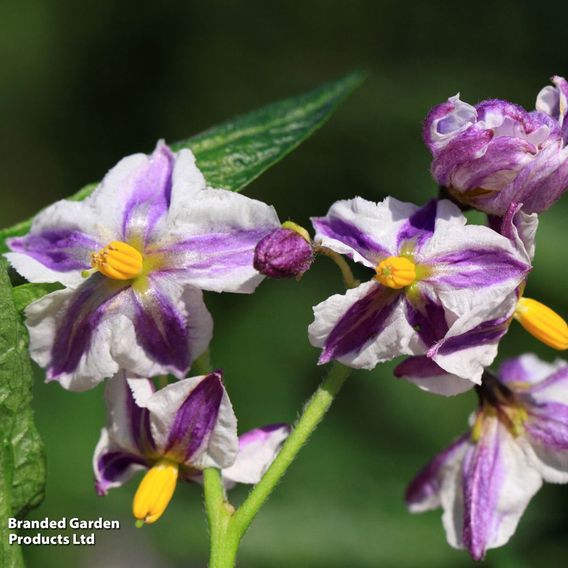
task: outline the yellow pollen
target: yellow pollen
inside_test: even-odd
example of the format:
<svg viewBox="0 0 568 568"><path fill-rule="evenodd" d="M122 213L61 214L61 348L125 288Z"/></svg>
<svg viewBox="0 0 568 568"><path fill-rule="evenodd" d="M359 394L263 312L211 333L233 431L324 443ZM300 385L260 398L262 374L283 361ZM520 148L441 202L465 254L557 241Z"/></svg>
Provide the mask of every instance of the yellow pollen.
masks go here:
<svg viewBox="0 0 568 568"><path fill-rule="evenodd" d="M564 350L568 349L568 325L564 319L551 309L545 305L533 299L523 297L518 301L515 312L514 317L523 327L527 331L539 340L550 347L559 350Z"/></svg>
<svg viewBox="0 0 568 568"><path fill-rule="evenodd" d="M396 257L389 257L381 261L377 266L375 279L388 288L398 289L409 286L414 283L417 277L416 270L416 265L409 259L402 256Z"/></svg>
<svg viewBox="0 0 568 568"><path fill-rule="evenodd" d="M161 459L146 473L139 486L135 495L133 503L133 514L137 521L137 526L141 526L141 523L150 524L155 522L161 517L168 505L173 495L176 486L178 475L178 464L168 459Z"/></svg>
<svg viewBox="0 0 568 568"><path fill-rule="evenodd" d="M119 241L113 241L100 251L91 255L91 266L96 269L109 278L119 280L128 280L136 277L142 272L143 264L143 258L140 252L129 244Z"/></svg>

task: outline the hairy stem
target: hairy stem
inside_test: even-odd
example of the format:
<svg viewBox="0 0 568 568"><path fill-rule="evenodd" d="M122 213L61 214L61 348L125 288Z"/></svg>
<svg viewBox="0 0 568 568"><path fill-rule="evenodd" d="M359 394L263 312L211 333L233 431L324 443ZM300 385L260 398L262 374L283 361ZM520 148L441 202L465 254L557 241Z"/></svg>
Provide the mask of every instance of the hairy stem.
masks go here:
<svg viewBox="0 0 568 568"><path fill-rule="evenodd" d="M315 393L305 406L302 414L289 437L274 461L261 480L251 491L246 499L233 516L229 523L226 543L227 547L233 549L233 559L239 542L261 507L270 495L313 432L321 421L350 373L350 369L338 363L334 363Z"/></svg>
<svg viewBox="0 0 568 568"><path fill-rule="evenodd" d="M203 471L204 481L204 491L205 505L208 518L208 522L210 538L210 553L209 568L223 568L234 565L226 563L226 534L228 526L233 510L232 506L227 502L220 472L216 469L212 468L208 468Z"/></svg>

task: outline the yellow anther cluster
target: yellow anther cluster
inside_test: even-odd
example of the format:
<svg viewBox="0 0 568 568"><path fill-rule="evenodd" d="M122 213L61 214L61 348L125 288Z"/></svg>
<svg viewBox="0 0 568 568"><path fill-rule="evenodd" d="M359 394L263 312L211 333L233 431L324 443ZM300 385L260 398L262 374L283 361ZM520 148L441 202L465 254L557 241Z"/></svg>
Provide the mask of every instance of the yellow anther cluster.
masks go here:
<svg viewBox="0 0 568 568"><path fill-rule="evenodd" d="M142 272L143 264L143 258L140 252L129 244L119 241L113 241L100 251L91 255L91 265L100 272L111 279L122 280L128 280L136 277Z"/></svg>
<svg viewBox="0 0 568 568"><path fill-rule="evenodd" d="M153 523L159 519L166 509L174 493L178 476L178 464L170 460L162 459L155 464L145 475L140 484L135 495L133 503L133 514L137 521L140 525Z"/></svg>
<svg viewBox="0 0 568 568"><path fill-rule="evenodd" d="M564 319L551 309L545 305L533 299L523 297L518 302L514 316L526 330L539 340L552 348L559 350L564 350L568 349L568 325Z"/></svg>
<svg viewBox="0 0 568 568"><path fill-rule="evenodd" d="M408 286L415 282L417 276L416 271L416 266L408 257L399 256L397 257L389 257L380 262L376 268L376 274L375 278L384 286L394 289L400 289Z"/></svg>

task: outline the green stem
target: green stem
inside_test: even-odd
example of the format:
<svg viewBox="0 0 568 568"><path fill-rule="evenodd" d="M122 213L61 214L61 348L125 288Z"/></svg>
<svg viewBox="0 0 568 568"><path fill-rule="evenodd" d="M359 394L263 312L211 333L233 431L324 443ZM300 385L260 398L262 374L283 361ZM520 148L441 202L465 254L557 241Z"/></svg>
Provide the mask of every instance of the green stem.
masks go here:
<svg viewBox="0 0 568 568"><path fill-rule="evenodd" d="M223 568L227 566L231 566L234 564L227 564L225 558L226 533L233 510L232 506L226 501L226 497L219 470L212 468L208 468L203 471L204 479L204 495L210 535L210 553L209 568Z"/></svg>
<svg viewBox="0 0 568 568"><path fill-rule="evenodd" d="M338 363L334 363L318 388L306 405L302 414L295 427L272 464L258 484L253 488L244 502L234 514L230 520L225 541L225 551L228 561L234 560L238 546L242 537L261 507L266 501L301 449L323 418L351 371L350 369ZM228 567L235 565L226 563L222 565Z"/></svg>

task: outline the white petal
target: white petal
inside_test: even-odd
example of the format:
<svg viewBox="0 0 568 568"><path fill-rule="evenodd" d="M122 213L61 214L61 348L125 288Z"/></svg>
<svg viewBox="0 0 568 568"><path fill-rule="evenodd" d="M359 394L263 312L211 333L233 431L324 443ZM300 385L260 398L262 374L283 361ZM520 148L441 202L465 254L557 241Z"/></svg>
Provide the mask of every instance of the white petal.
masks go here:
<svg viewBox="0 0 568 568"><path fill-rule="evenodd" d="M97 213L94 209L84 202L76 202L65 200L61 200L41 211L33 220L29 235L38 235L45 232L66 230L79 232L88 237L92 237L93 241L98 243L99 237L97 227L99 221ZM50 268L25 253L10 252L5 255L11 264L19 274L31 282L60 282L66 286L75 287L83 281L80 269L61 272ZM85 268L90 267L90 253L96 252L97 248L93 250L84 249L84 258Z"/></svg>
<svg viewBox="0 0 568 568"><path fill-rule="evenodd" d="M72 298L73 290L66 289L51 293L28 306L25 311L30 340L29 348L32 359L42 367L47 368L51 362L51 352L61 316ZM64 374L58 377L57 381L67 390L84 391L94 387L105 378L113 376L119 370L119 366L110 353L110 346L113 340L113 330L107 318L103 318L98 327L93 334L88 351L83 355L76 371L72 374Z"/></svg>
<svg viewBox="0 0 568 568"><path fill-rule="evenodd" d="M106 383L105 396L107 411L107 428L111 438L117 446L132 453L139 453L136 442L132 436L133 427L139 427L140 425L132 423L131 405L134 388L142 401L153 393L153 386L150 380L145 378L134 378L129 380L124 372L120 372ZM136 401L138 406L143 406Z"/></svg>
<svg viewBox="0 0 568 568"><path fill-rule="evenodd" d="M290 427L284 424L269 428L260 428L247 432L239 437L239 450L236 460L233 465L222 470L223 480L227 488L237 483L257 484L277 455L283 443L290 433Z"/></svg>
<svg viewBox="0 0 568 568"><path fill-rule="evenodd" d="M391 313L385 318L381 332L378 336L369 333L369 338L357 349L338 357L333 358L353 368L373 369L377 364L403 354L422 354L424 350L420 351L410 345L416 333L407 321L402 301L395 300L396 305ZM370 281L348 291L344 294L336 294L314 307L314 320L308 329L310 342L313 346L325 348L327 340L335 326L356 302L362 299L370 293L379 285L375 281Z"/></svg>
<svg viewBox="0 0 568 568"><path fill-rule="evenodd" d="M194 154L188 149L183 149L176 154L176 159L173 172L171 201L170 204L170 212L176 212L190 206L194 198L196 193L206 189L206 181L202 173L197 166Z"/></svg>
<svg viewBox="0 0 568 568"><path fill-rule="evenodd" d="M107 174L91 195L81 202L84 206L91 208L97 216L97 232L100 238L107 243L113 240L121 240L125 205L130 197L133 184L140 172L148 163L150 156L140 153L122 158Z"/></svg>
<svg viewBox="0 0 568 568"><path fill-rule="evenodd" d="M121 472L109 479L104 476L105 471L101 467L101 461L105 455L116 453L123 453L123 449L112 440L107 429L103 428L93 456L93 468L95 476L95 484L97 492L101 495L105 495L110 489L119 487L132 478L135 473L146 468L142 463L131 463L125 467ZM123 454L126 458L137 459L136 455Z"/></svg>
<svg viewBox="0 0 568 568"><path fill-rule="evenodd" d="M230 191L219 189L205 189L195 193L176 208L172 203L168 218L168 225L164 237L154 244L154 249L172 260L173 264L166 267L181 282L216 292L228 292L251 293L264 278L253 268L254 247L263 237L281 225L274 208L264 203ZM175 254L168 253L168 249L172 250ZM184 241L190 244L184 247Z"/></svg>
<svg viewBox="0 0 568 568"><path fill-rule="evenodd" d="M522 440L522 446L526 453L531 466L540 473L544 480L550 483L568 483L568 451L547 446L533 439L529 438L526 440Z"/></svg>
<svg viewBox="0 0 568 568"><path fill-rule="evenodd" d="M506 544L515 531L518 523L529 502L542 485L542 479L539 473L531 467L521 446L517 444L505 428L501 425L500 440L502 455L502 462L506 467L506 474L499 497L496 514L500 520L496 533L487 548L494 548Z"/></svg>
<svg viewBox="0 0 568 568"><path fill-rule="evenodd" d="M513 269L509 277L501 281L468 287L461 285L457 287L450 282L444 281L451 279L457 269L450 263L446 266L441 265L436 259L450 254L475 249L492 250L501 255L506 255L529 269L530 261L522 251L518 251L509 240L487 227L468 225L460 228L451 227L446 231L437 231L417 256L418 263L431 264L435 267L433 275L425 280L433 286L443 306L458 315L463 315L482 310L486 313L490 313L505 300L526 277L528 271ZM479 265L469 264L469 269L464 265L464 270L474 270L478 272L483 266L481 259ZM496 314L492 319L497 319L500 315Z"/></svg>
<svg viewBox="0 0 568 568"><path fill-rule="evenodd" d="M317 221L338 220L352 226L356 232L368 238L376 246L365 247L365 250L353 247L337 238L332 238L323 231L316 230L315 240L338 253L347 255L354 260L372 268L385 256L396 256L398 249L397 237L400 230L407 221L409 217L420 208L416 205L400 201L392 197L388 197L381 202L375 203L359 197L349 200L341 200L333 204L325 217L313 219L317 230Z"/></svg>
<svg viewBox="0 0 568 568"><path fill-rule="evenodd" d="M466 348L451 350L443 347L450 345L453 338L467 334L488 321L506 319L512 315L517 302L516 296L512 294L499 304L489 303L481 310L462 316L452 324L445 337L430 351L429 356L441 367L449 373L481 385L481 379L484 369L492 364L497 354L500 339L497 335L493 340L488 338L484 341L479 340L478 344L472 342ZM508 325L505 321L502 325Z"/></svg>
<svg viewBox="0 0 568 568"><path fill-rule="evenodd" d="M224 388L216 423L206 442L197 454L193 455L187 465L197 469L203 469L207 467L223 468L233 464L238 452L238 442L236 420L232 406ZM208 375L185 379L162 388L146 400L146 407L151 411L151 424L152 434L157 447L163 450L167 447L169 437L177 412L190 394Z"/></svg>
<svg viewBox="0 0 568 568"><path fill-rule="evenodd" d="M531 353L527 353L520 356L506 360L501 366L499 373L500 379L505 382L522 383L526 383L535 387L535 392L533 396L539 396L540 385L543 381L567 364L563 360L557 359L551 363L545 361ZM552 401L561 402L568 404L568 393L566 393L566 400L562 400L565 388L562 388L557 399L555 390L552 390L549 397ZM554 384L545 390L548 394L549 389L553 389Z"/></svg>
<svg viewBox="0 0 568 568"><path fill-rule="evenodd" d="M473 388L474 384L472 381L466 380L462 377L448 373L445 374L418 378L415 377L405 376L404 379L418 386L420 389L431 393L449 397L464 393Z"/></svg>

